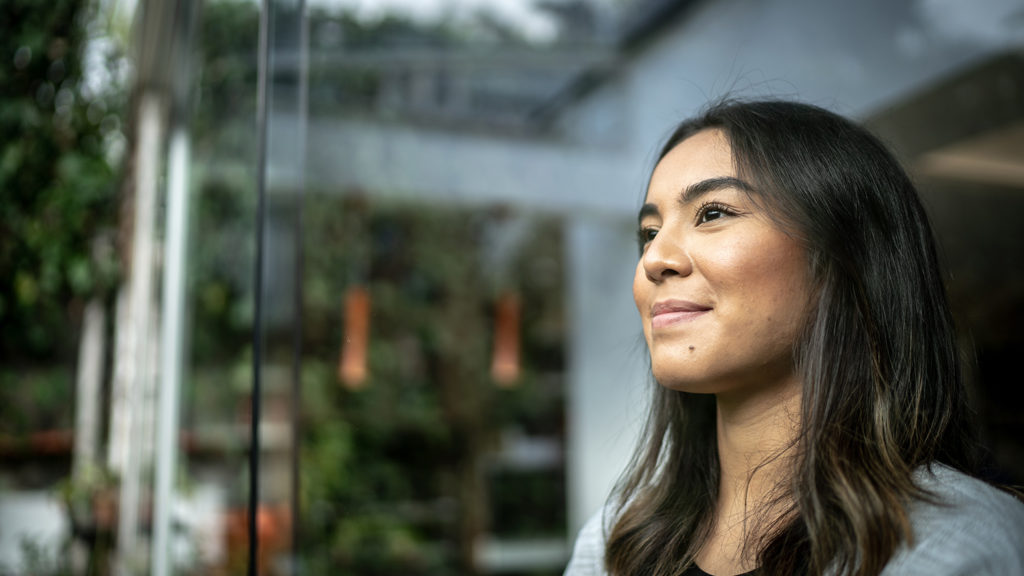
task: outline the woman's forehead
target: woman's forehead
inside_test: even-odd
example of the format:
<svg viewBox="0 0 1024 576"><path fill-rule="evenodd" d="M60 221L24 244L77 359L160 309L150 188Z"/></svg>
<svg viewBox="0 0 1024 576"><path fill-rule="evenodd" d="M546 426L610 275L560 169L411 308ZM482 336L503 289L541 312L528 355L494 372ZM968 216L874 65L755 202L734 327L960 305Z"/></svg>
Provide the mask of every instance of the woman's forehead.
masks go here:
<svg viewBox="0 0 1024 576"><path fill-rule="evenodd" d="M645 196L645 203L660 203L675 199L689 190L700 189L702 182L721 181L736 178L736 172L729 143L723 132L715 129L701 131L681 141L664 155L654 168Z"/></svg>
<svg viewBox="0 0 1024 576"><path fill-rule="evenodd" d="M658 162L652 174L652 182L659 178L683 178L715 172L719 175L735 175L735 170L731 147L727 138L721 130L709 129L699 132L681 141L671 148Z"/></svg>

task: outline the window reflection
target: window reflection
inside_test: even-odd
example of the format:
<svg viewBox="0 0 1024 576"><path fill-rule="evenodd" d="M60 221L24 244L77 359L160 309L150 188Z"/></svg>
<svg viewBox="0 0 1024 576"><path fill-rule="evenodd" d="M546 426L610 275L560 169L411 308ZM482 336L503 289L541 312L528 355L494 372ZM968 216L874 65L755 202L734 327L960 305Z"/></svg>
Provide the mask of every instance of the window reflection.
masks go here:
<svg viewBox="0 0 1024 576"><path fill-rule="evenodd" d="M486 549L521 540L561 543L565 535L563 448L564 323L561 228L557 219L536 215L405 204L380 205L361 199L319 194L309 197L305 241L307 247L304 374L303 499L306 505L302 554L313 570L342 567L355 573L476 573L505 560L488 558ZM503 341L518 348L515 371L495 371L494 355ZM368 306L368 330L358 329L345 315L362 314ZM508 323L517 323L521 338L508 343ZM365 362L365 373L354 379L351 364ZM354 359L352 349L365 350L366 359ZM519 306L507 307L509 295L513 295ZM560 569L560 554L549 569Z"/></svg>

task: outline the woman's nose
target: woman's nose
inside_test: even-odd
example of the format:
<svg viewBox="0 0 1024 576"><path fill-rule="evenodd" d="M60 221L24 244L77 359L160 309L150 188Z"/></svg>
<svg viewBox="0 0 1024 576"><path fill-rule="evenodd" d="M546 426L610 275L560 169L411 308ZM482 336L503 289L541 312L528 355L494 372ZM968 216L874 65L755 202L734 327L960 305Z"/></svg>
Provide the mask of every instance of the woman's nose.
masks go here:
<svg viewBox="0 0 1024 576"><path fill-rule="evenodd" d="M646 276L651 282L658 283L671 276L688 276L692 271L692 263L681 239L662 229L651 241L642 255L642 261Z"/></svg>

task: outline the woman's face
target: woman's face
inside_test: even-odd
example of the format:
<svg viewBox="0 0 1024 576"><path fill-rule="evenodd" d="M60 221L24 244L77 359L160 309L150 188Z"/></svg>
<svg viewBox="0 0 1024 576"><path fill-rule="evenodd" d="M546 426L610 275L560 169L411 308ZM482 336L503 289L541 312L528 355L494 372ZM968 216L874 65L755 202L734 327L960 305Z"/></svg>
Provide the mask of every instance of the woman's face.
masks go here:
<svg viewBox="0 0 1024 576"><path fill-rule="evenodd" d="M794 382L793 347L801 330L810 297L808 266L805 250L792 238L781 231L743 190L750 185L737 179L729 143L722 131L704 130L679 143L656 165L639 220L643 251L635 272L633 291L650 351L653 373L659 383L665 387L699 393L721 393Z"/></svg>

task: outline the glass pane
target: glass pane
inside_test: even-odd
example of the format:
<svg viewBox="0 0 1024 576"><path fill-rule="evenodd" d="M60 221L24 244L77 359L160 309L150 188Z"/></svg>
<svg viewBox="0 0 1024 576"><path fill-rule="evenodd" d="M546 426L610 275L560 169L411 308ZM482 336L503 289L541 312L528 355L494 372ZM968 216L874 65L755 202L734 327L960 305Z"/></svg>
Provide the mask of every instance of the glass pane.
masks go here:
<svg viewBox="0 0 1024 576"><path fill-rule="evenodd" d="M156 0L144 3L10 0L0 8L0 21L16 23L0 37L0 441L0 573L113 573L244 574L247 570L253 378L261 378L259 546L263 574L561 574L580 524L602 506L632 451L652 383L630 287L636 263L635 216L657 145L675 122L721 96L773 96L810 101L866 122L896 147L923 191L949 270L949 289L966 348L978 358L971 377L992 477L1010 484L1024 483L1024 422L1013 367L1024 346L1019 326L1024 302L1021 151L1024 83L1017 6L990 0L960 8L951 2L859 3L626 0L363 0L270 1L267 163L259 165L257 65L262 4L244 0ZM261 354L255 359L258 184L266 176ZM172 214L178 193L186 202L184 272L175 284ZM168 412L166 392L181 399L177 416ZM171 470L170 491L161 489L161 470ZM180 296L183 312L163 307Z"/></svg>
<svg viewBox="0 0 1024 576"><path fill-rule="evenodd" d="M255 304L256 229L258 197L257 65L259 42L259 5L252 3L204 2L197 19L193 58L194 105L189 125L192 142L192 203L188 259L186 365L181 412L181 448L176 495L184 509L191 511L191 521L176 532L177 542L172 542L171 573L212 573L245 574L248 558L248 478L253 369L253 339Z"/></svg>
<svg viewBox="0 0 1024 576"><path fill-rule="evenodd" d="M301 508L298 513L301 564L313 574L333 569L355 574L561 573L568 553L566 405L568 363L567 256L570 222L556 198L519 201L510 186L529 194L529 175L514 173L517 153L542 154L552 130L544 107L569 89L575 75L606 57L607 41L596 25L593 10L583 5L563 15L527 7L510 14L475 12L439 5L417 15L409 4L370 14L350 6L314 6L310 13L308 185L304 221ZM460 163L467 147L476 148L494 164L490 167Z"/></svg>

